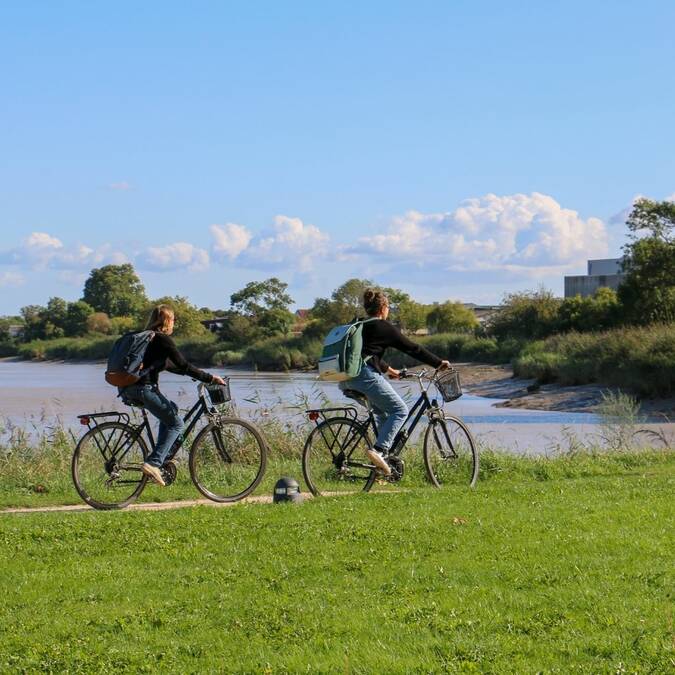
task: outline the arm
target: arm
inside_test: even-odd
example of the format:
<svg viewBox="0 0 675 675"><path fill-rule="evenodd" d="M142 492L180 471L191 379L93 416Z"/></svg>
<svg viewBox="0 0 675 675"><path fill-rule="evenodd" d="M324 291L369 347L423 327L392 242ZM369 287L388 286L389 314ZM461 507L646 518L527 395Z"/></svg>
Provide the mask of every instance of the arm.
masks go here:
<svg viewBox="0 0 675 675"><path fill-rule="evenodd" d="M426 364L435 368L439 368L444 362L444 361L421 345L415 343L401 333L399 329L392 325L388 324L390 331L390 343L393 347Z"/></svg>
<svg viewBox="0 0 675 675"><path fill-rule="evenodd" d="M214 376L190 364L180 352L171 338L167 336L161 336L165 339L165 343L167 354L167 365L166 370L172 373L191 377L198 380L206 383L210 383L214 381Z"/></svg>

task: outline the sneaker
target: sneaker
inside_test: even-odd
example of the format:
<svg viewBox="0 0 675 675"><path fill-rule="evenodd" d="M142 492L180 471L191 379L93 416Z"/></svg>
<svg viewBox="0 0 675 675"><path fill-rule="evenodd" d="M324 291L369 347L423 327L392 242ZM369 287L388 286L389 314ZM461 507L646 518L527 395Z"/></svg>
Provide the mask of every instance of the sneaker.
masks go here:
<svg viewBox="0 0 675 675"><path fill-rule="evenodd" d="M367 458L379 469L387 476L391 475L391 469L390 467L381 453L374 449L370 449L366 451Z"/></svg>
<svg viewBox="0 0 675 675"><path fill-rule="evenodd" d="M147 463L144 463L141 468L143 473L144 474L155 481L158 484L163 487L166 485L164 480L160 469L154 466Z"/></svg>

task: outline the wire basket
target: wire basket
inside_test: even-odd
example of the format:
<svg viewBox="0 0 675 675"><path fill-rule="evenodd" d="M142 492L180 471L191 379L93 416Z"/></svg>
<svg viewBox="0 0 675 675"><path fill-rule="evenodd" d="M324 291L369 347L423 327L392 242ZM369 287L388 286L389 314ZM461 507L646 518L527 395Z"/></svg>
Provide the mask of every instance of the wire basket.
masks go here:
<svg viewBox="0 0 675 675"><path fill-rule="evenodd" d="M459 372L453 369L449 369L440 372L436 378L436 386L444 401L446 402L450 402L457 399L462 396L462 393Z"/></svg>
<svg viewBox="0 0 675 675"><path fill-rule="evenodd" d="M223 404L229 402L231 398L229 382L229 378L224 378L226 383L222 385L218 384L207 384L206 387L212 404L217 405Z"/></svg>

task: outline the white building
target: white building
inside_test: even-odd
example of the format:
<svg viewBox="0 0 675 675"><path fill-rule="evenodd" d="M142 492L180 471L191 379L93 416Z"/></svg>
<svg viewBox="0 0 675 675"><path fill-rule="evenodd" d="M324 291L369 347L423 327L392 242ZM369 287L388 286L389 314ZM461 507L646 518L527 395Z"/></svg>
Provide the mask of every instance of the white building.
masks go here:
<svg viewBox="0 0 675 675"><path fill-rule="evenodd" d="M565 297L573 297L577 295L584 297L593 295L598 288L603 287L607 287L616 290L624 279L625 275L622 269L622 258L615 258L611 259L606 259L588 260L587 265L587 275L565 276L564 281L564 293Z"/></svg>

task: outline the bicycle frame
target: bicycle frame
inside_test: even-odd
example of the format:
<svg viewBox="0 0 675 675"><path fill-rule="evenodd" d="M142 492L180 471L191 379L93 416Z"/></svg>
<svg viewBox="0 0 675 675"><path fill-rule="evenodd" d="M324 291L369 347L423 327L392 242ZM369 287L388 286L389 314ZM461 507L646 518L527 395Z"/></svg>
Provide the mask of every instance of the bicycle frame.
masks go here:
<svg viewBox="0 0 675 675"><path fill-rule="evenodd" d="M415 375L419 381L421 392L419 397L413 406L409 411L405 421L396 435L388 454L398 457L402 454L409 438L422 419L430 409L435 410L440 410L437 400L429 397L428 390L434 378L430 379L426 387L422 386L422 379L427 371L423 371L419 375ZM352 454L345 451L357 446L360 440L366 436L370 427L373 431L376 438L378 433L375 414L369 405L367 418L360 423L360 431L348 439L341 451L348 457ZM316 409L306 411L318 427L321 423L318 418L327 419L325 413L332 412L343 412L345 417L357 422L357 409L353 406ZM321 433L328 447L332 447L338 439L334 438L333 443L329 443L322 428ZM368 467L369 465L359 462L350 462L350 465L357 467Z"/></svg>
<svg viewBox="0 0 675 675"><path fill-rule="evenodd" d="M132 425L128 414L124 412L111 411L107 412L82 415L78 416L82 425L86 425L90 430L98 426L97 418L108 417L117 417L117 421L128 425L133 433L127 440L127 447L121 455L117 454L120 449L120 443L125 436L121 436L119 441L112 449L110 456L106 456L107 447L102 447L95 435L94 440L106 464L115 461L121 464L135 441L140 438L145 431L151 450L155 450L156 444L147 411L142 406L140 408L143 419L139 425ZM199 420L204 414L208 415L215 412L215 408L210 408L204 395L204 387L201 383L198 389L198 399L192 407L183 417L185 428L182 435L175 441L167 457L167 461L174 458L182 446L184 439L192 432ZM223 445L219 435L215 435L217 449L225 462L232 462ZM93 427L90 421L93 420Z"/></svg>

